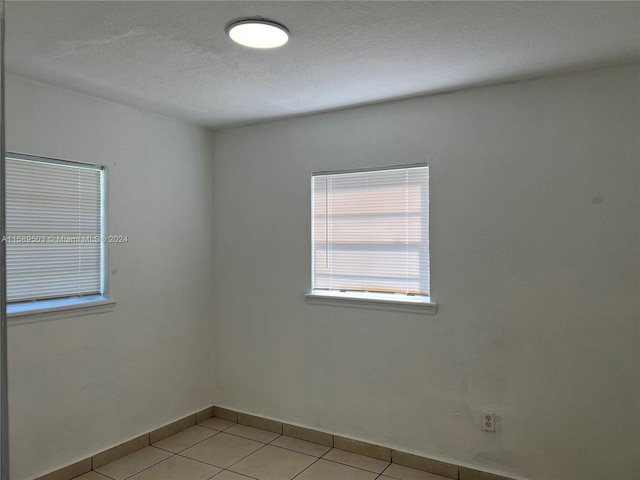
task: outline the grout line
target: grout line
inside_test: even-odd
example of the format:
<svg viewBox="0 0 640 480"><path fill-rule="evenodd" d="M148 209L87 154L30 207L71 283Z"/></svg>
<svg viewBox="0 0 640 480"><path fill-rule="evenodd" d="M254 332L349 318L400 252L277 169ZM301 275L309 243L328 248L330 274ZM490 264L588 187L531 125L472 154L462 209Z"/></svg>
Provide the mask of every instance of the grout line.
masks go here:
<svg viewBox="0 0 640 480"><path fill-rule="evenodd" d="M230 470L230 468L239 463L251 455L252 455L265 447L268 444L263 444L262 446L249 454L243 457L239 460L226 467L226 469L228 469L233 472L232 470ZM235 473L240 473L238 472L234 472Z"/></svg>
<svg viewBox="0 0 640 480"><path fill-rule="evenodd" d="M279 422L276 420L272 420L275 422L282 423L282 433L278 434L269 430L265 430L251 425L242 424L237 421L236 422L232 422L224 418L215 416L215 414L211 417L201 420L203 422L211 418L216 418L230 422L230 425L221 429L207 426L197 422L197 416L198 412L194 413L176 421L178 421L186 419L193 415L195 423L169 436L177 434L193 426L200 426L216 432L212 435L178 452L172 452L161 447L158 447L150 443L150 436L152 432L160 429L164 427L160 427L141 436L147 435L148 444L142 448L128 454L116 458L109 463L116 461L121 458L125 457L148 446L153 446L153 447L168 453L199 462L219 468L223 468L222 471L229 470L229 467L225 468L185 456L180 454L187 450L221 433L225 433L236 437L263 444L258 449L229 466L235 465L249 456L268 445L270 445L279 438L283 436L296 440L306 442L328 448L330 449L318 458L314 455L278 445L272 445L272 446L293 452L309 456L316 459L313 463L296 475L294 478L316 463L321 459L337 464L353 468L374 474L376 473L366 469L343 463L325 458L330 451L335 448L335 443L336 435L306 427L299 427L313 432L330 435L332 444L331 446L288 435L284 434L284 426L289 424L285 422ZM277 435L275 438L267 442L262 441L228 432L229 429L237 425L243 425L246 427L252 428ZM395 464L403 466L407 466L393 461L393 448L375 444L370 444L372 445L390 449L392 454L391 462L374 457L370 457L366 455L362 456L385 462L388 464L382 472L378 474L376 480L380 479L391 465ZM93 465L95 456L99 455L110 449L108 449L91 456L91 471L92 471L110 480L116 480L94 469ZM455 464L450 464L457 468L457 478L460 479L460 466ZM225 409L236 414L237 419L240 412L229 409ZM433 472L417 468L418 471L434 474ZM427 457L423 457L419 455L415 455L416 457L430 460L434 460ZM257 418L263 419L265 418L254 414L251 415ZM344 451L357 455L361 455L357 453L346 450ZM447 480L454 480L447 477L443 477ZM214 404L211 408L215 410L216 406ZM509 478L505 477L505 480L514 480ZM214 476L209 478L213 478L221 473L220 472ZM151 466L153 466L162 462L158 462ZM162 461L172 458L168 457ZM440 462L437 459L433 461ZM406 467L410 469L415 467ZM131 476L125 478L125 480L131 477ZM441 462L446 464L448 462ZM291 425L295 427L297 425ZM145 469L140 471L147 470ZM103 467L101 466L97 468ZM54 473L59 471L55 471ZM269 420L273 419L266 419Z"/></svg>
<svg viewBox="0 0 640 480"><path fill-rule="evenodd" d="M331 452L332 448L319 457L283 447L280 447L276 445L272 445L271 446L272 442L285 435L279 435L273 439L268 442L264 442L250 438L245 437L231 433L227 433L227 435L230 435L264 444L261 447L242 458L234 463L230 465L225 469L235 473L240 473L232 471L230 468L262 449L268 445L273 447L278 448L296 453L307 456L315 459L313 462L300 472L293 477L294 478L321 459L326 461L367 472L368 473L377 474L376 480L381 476L384 471L391 465L391 462L384 462L388 464L381 473L377 472L368 470L367 469L344 463L325 458L324 457ZM170 452L159 447L155 447L163 450L173 454L181 456L185 458L191 458L189 457L185 457L179 454L193 447L217 435L217 434L202 440L184 449L179 452ZM201 462L203 463L214 466L218 468L223 468L217 465L211 464L205 462ZM250 427L259 430L276 434L267 430L258 429L257 427ZM352 452L347 452L355 455L359 455ZM372 458L370 457L363 456L367 458ZM325 447L329 448L328 446Z"/></svg>
<svg viewBox="0 0 640 480"><path fill-rule="evenodd" d="M221 469L221 472L219 472L215 475L221 474L220 473L225 470L225 468L194 458L179 454L175 454L175 456L178 456L185 459L194 461L208 466L212 466Z"/></svg>
<svg viewBox="0 0 640 480"><path fill-rule="evenodd" d="M292 478L291 480L295 479L296 478L304 472L310 468L317 463L318 463L321 458L316 458L316 460L309 465L293 477Z"/></svg>
<svg viewBox="0 0 640 480"><path fill-rule="evenodd" d="M391 466L393 463L392 461L381 473L380 475L382 476ZM409 468L411 467L407 467L405 468ZM391 478L395 478L397 477L393 477ZM400 465L398 464L397 464L395 465ZM391 477L390 474L389 476Z"/></svg>
<svg viewBox="0 0 640 480"><path fill-rule="evenodd" d="M270 444L277 439L275 439L270 442L265 446L271 446L274 448L276 448L295 453L317 459L318 459L322 458L320 457L295 450L288 448Z"/></svg>
<svg viewBox="0 0 640 480"><path fill-rule="evenodd" d="M92 470L89 471L91 472L87 472L84 474L88 473L93 472L97 474L102 476L111 480L116 480L112 477L108 476L102 473L96 471L92 469ZM73 477L75 478L70 480L73 480L78 477ZM83 473L81 476L84 475Z"/></svg>
<svg viewBox="0 0 640 480"><path fill-rule="evenodd" d="M265 445L267 445L271 442L275 440L275 438L269 441L270 442L265 442L260 440L256 440L255 438L246 437L241 435L230 432L223 432L229 435L230 435L252 441L262 443ZM263 430L267 433L269 431ZM270 432L268 433L272 433L274 432Z"/></svg>
<svg viewBox="0 0 640 480"><path fill-rule="evenodd" d="M168 457L145 468L135 473L124 478L123 480L126 480L145 471L150 469L163 462L171 458L176 455L174 454L173 454Z"/></svg>
<svg viewBox="0 0 640 480"><path fill-rule="evenodd" d="M222 433L221 432L211 429L212 430L216 432L212 435L201 440L177 452L174 452L161 447L155 444L150 445L154 447L173 454L176 455L185 451L201 443L214 437L220 433ZM182 432L177 432L175 435ZM165 440L163 439L158 442ZM165 437L168 438L170 437Z"/></svg>
<svg viewBox="0 0 640 480"><path fill-rule="evenodd" d="M263 442L260 442L235 435L230 434L226 434L228 435L237 436L235 437L241 438L259 443L263 443L262 444L259 448L238 460L230 465L226 467L224 467L196 459L179 454L179 453L174 455L176 455L189 459L198 461L202 463L226 470L230 468L232 466L238 463L254 453L255 453L263 448L267 445ZM186 449L181 452L181 453L185 451ZM203 442L207 440L206 438ZM211 438L213 437L208 437Z"/></svg>
<svg viewBox="0 0 640 480"><path fill-rule="evenodd" d="M410 467L393 461L393 454L394 448L376 444L375 443L371 443L373 446L385 448L390 450L391 456L390 461L385 460L375 457L354 452L353 451L345 450L344 451L352 454L359 455L369 458L387 463L387 468L386 466L382 473L378 474L379 476L383 475L386 470L393 464L395 464L416 470L434 475L438 475L429 470L419 469L421 468ZM299 427L305 429L310 430L314 432L322 433L330 435L332 443L332 447L327 445L318 443L317 445L321 445L332 449L336 448L335 444L335 440L338 435L332 434L311 428L307 427ZM378 472L375 472L351 465L324 458L330 451L323 454L321 458L331 462L365 471L371 473L375 474ZM308 442L310 443L317 444L311 441L288 435L284 434L284 426L289 424L283 421L284 422L280 422L283 426L283 432L281 436L285 436L290 438ZM447 480L456 480L460 478L460 466L455 464L449 464L454 465L457 469L457 474L456 479L451 478L447 476L441 475ZM428 457L424 457L419 455L414 455L417 457L429 460L433 460L437 462L448 463L443 461L432 459ZM256 427L249 425L242 424L235 422L239 425L243 425L260 430L262 430ZM311 456L316 456L293 450L291 451ZM258 415L250 414L257 418L265 418ZM266 444L270 444L274 441L280 437L277 437ZM287 448L274 445L275 446L289 450L291 450ZM268 430L263 430L266 432L275 433ZM504 480L512 480L514 479L507 478ZM348 437L342 437L350 440L352 440ZM221 418L219 417L215 417L215 414L213 418ZM406 453L410 453L402 451L400 452ZM229 434L234 435L233 432ZM240 437L243 438L249 438L247 437ZM236 412L238 414L242 412ZM266 420L272 420L271 418Z"/></svg>
<svg viewBox="0 0 640 480"><path fill-rule="evenodd" d="M164 448L153 445L151 446L153 446L168 453L172 453L170 454L174 455L178 452L173 452Z"/></svg>
<svg viewBox="0 0 640 480"><path fill-rule="evenodd" d="M213 427L209 427L205 425L197 424L198 426L219 432L225 431L226 430L234 426L239 424L234 424L225 428L222 430Z"/></svg>
<svg viewBox="0 0 640 480"><path fill-rule="evenodd" d="M253 477L249 475L245 474L241 474L228 469L224 469L221 473L225 471L226 471L249 478L256 480L260 480L259 478Z"/></svg>
<svg viewBox="0 0 640 480"><path fill-rule="evenodd" d="M125 477L123 477L123 480L129 479L130 478L142 472L167 460L173 456L175 456L175 454L171 454L170 456L163 459L143 469ZM121 459L126 457L127 455L125 456L117 458L119 459L114 460L114 462ZM107 476L98 471L97 470L96 473ZM138 452L143 449L141 449L135 452L131 452L134 453ZM166 450L158 449L164 451ZM112 477L107 477L110 478L114 478ZM154 447L152 448L156 448L158 447ZM103 467L99 467L97 468L101 468ZM111 463L113 462L108 462ZM109 464L104 464L107 465Z"/></svg>
<svg viewBox="0 0 640 480"><path fill-rule="evenodd" d="M364 471L370 473L381 475L383 473L380 473L362 468L363 467L359 467L349 464L343 463L333 460L322 457L322 460L349 467ZM384 469L388 468L388 466Z"/></svg>
<svg viewBox="0 0 640 480"><path fill-rule="evenodd" d="M282 437L292 438L294 437L288 437L284 435L280 435L282 436L278 437L267 444L277 448L278 448L313 457L318 459L327 454L330 450L326 452L320 456L315 456L317 455L310 454L289 448L278 445L272 445L272 443ZM332 448L330 447L312 442L308 442L306 443L311 443L315 445L318 445L323 446L327 448ZM299 441L303 441L305 440L301 440Z"/></svg>
<svg viewBox="0 0 640 480"><path fill-rule="evenodd" d="M273 444L271 443L273 442L284 435L281 434L280 435L268 442L266 443L269 445Z"/></svg>

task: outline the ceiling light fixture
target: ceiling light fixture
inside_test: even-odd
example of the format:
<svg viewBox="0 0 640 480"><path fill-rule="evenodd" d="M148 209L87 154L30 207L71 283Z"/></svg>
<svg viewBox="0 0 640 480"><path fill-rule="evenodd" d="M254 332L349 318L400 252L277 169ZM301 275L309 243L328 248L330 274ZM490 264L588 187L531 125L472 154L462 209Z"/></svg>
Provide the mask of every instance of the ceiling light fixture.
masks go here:
<svg viewBox="0 0 640 480"><path fill-rule="evenodd" d="M282 25L271 21L260 19L245 19L233 22L227 27L227 33L234 42L247 47L261 49L277 48L287 43L290 35L288 30Z"/></svg>

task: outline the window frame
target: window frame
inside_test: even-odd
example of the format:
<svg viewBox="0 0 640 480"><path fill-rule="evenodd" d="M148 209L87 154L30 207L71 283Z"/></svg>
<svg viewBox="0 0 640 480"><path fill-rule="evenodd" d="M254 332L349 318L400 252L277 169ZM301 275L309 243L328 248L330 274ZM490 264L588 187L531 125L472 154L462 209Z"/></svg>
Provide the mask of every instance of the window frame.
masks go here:
<svg viewBox="0 0 640 480"><path fill-rule="evenodd" d="M34 300L11 303L7 303L6 308L8 318L12 319L12 324L23 323L53 319L87 315L91 313L100 313L112 310L116 303L109 295L108 242L101 241L101 254L100 275L101 293L87 296ZM108 168L103 165L66 160L50 157L6 151L4 158L61 165L90 168L101 171L100 180L100 209L101 213L100 224L101 234L105 239L108 231Z"/></svg>
<svg viewBox="0 0 640 480"><path fill-rule="evenodd" d="M354 292L346 292L319 290L313 289L315 271L314 226L315 222L314 209L314 177L321 176L353 173L374 172L421 167L427 167L429 171L428 183L429 209L427 213L427 219L430 233L431 216L430 193L431 166L427 163L419 163L415 164L395 165L377 167L313 172L310 179L310 216L311 220L310 237L310 266L311 272L310 277L311 285L305 296L307 304L320 305L341 306L413 313L432 314L437 314L437 304L433 300L432 284L429 289L430 296L406 296L398 295L395 299L393 294L377 294ZM429 241L429 269L431 273L431 245Z"/></svg>

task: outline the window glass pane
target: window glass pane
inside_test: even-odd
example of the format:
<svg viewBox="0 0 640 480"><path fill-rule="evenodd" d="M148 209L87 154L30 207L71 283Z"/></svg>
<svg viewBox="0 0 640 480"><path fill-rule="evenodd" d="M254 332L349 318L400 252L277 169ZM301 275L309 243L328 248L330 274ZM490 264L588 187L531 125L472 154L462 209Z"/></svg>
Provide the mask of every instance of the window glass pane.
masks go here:
<svg viewBox="0 0 640 480"><path fill-rule="evenodd" d="M318 174L313 177L313 288L319 290L396 293L429 296L428 167L418 166L371 171L327 174Z"/></svg>
<svg viewBox="0 0 640 480"><path fill-rule="evenodd" d="M102 226L102 169L96 167L16 157L8 156L6 162L6 203L7 299L12 302L101 294L102 280L102 248L101 244Z"/></svg>

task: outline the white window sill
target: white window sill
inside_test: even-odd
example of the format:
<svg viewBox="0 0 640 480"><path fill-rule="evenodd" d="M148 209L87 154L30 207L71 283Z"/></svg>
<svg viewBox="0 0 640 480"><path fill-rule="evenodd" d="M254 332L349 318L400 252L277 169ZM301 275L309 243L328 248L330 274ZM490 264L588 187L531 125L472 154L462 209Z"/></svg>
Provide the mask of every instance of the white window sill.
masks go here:
<svg viewBox="0 0 640 480"><path fill-rule="evenodd" d="M437 304L427 298L409 297L402 297L397 299L390 295L360 294L352 292L348 293L336 292L314 291L305 295L308 304L318 305L341 306L403 312L429 314L433 315L437 313Z"/></svg>
<svg viewBox="0 0 640 480"><path fill-rule="evenodd" d="M117 301L101 296L93 296L84 298L60 299L46 301L32 302L27 302L7 305L7 310L8 326L20 324L31 323L101 313L112 311L115 307Z"/></svg>

